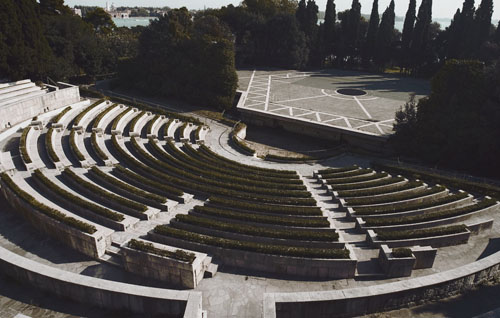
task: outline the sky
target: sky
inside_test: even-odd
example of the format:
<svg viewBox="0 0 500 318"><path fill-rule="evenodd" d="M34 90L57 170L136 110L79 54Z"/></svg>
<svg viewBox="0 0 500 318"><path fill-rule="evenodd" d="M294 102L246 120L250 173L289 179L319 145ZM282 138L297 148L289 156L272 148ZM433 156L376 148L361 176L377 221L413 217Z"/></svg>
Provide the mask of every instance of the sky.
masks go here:
<svg viewBox="0 0 500 318"><path fill-rule="evenodd" d="M242 0L154 0L108 0L109 4L114 3L115 6L146 6L159 7L167 6L174 8L185 6L190 9L216 8L230 4L238 5ZM433 0L433 18L452 18L458 7L462 9L463 0ZM65 0L65 4L70 6L79 5L100 6L105 8L106 0ZM408 7L409 0L395 0L396 8L396 15L400 16L404 16ZM349 8L353 0L335 0L337 11L341 11ZM373 0L360 0L362 7L362 13L370 14ZM493 15L493 19L500 20L500 0L493 0L496 9ZM389 4L391 0L379 0L379 10L381 14ZM315 0L321 11L325 10L327 0ZM480 0L476 0L476 6L480 4ZM417 0L417 6L420 4L421 0Z"/></svg>

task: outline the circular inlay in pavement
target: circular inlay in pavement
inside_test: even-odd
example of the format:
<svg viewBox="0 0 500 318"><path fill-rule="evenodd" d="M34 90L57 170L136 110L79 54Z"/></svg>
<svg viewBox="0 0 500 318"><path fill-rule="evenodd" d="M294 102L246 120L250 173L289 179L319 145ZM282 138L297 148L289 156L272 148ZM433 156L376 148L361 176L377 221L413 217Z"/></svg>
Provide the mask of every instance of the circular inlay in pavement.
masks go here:
<svg viewBox="0 0 500 318"><path fill-rule="evenodd" d="M368 94L364 91L359 89L352 89L348 88L346 89L340 89L336 91L338 94L352 96L360 96Z"/></svg>

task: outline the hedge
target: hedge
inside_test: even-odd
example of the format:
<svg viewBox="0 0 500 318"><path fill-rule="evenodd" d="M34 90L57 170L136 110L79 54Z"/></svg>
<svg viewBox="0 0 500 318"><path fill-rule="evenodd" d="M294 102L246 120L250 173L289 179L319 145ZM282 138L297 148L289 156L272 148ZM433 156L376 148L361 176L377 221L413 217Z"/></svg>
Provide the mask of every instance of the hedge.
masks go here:
<svg viewBox="0 0 500 318"><path fill-rule="evenodd" d="M90 111L102 103L106 101L105 99L101 99L99 100L88 107L83 111L76 117L75 118L73 122L73 126L78 126L80 122L81 119Z"/></svg>
<svg viewBox="0 0 500 318"><path fill-rule="evenodd" d="M85 156L81 153L76 144L76 131L74 130L72 130L70 134L69 139L70 147L75 156L76 156L77 160L82 161L86 160L85 159Z"/></svg>
<svg viewBox="0 0 500 318"><path fill-rule="evenodd" d="M186 123L185 121L182 125L177 128L178 138L179 139L183 138L184 136L184 132L188 125L187 121Z"/></svg>
<svg viewBox="0 0 500 318"><path fill-rule="evenodd" d="M418 203L418 202L402 206L395 205L379 207L360 207L356 208L356 215L386 214L389 213L396 213L428 208L445 204L460 200L468 197L468 194L464 192L460 192L458 193L439 198L429 201Z"/></svg>
<svg viewBox="0 0 500 318"><path fill-rule="evenodd" d="M51 191L67 200L69 202L85 209L87 209L95 213L112 220L119 222L125 219L123 215L110 210L83 199L61 188L51 181L39 170L35 170L33 176L39 181L45 185Z"/></svg>
<svg viewBox="0 0 500 318"><path fill-rule="evenodd" d="M205 128L205 126L201 126L201 125L197 127L195 131L195 140L200 140L200 136L201 130Z"/></svg>
<svg viewBox="0 0 500 318"><path fill-rule="evenodd" d="M97 231L96 227L90 224L76 219L68 216L61 212L55 209L49 207L41 203L26 192L22 190L18 187L7 173L2 173L0 176L3 182L19 197L24 201L30 205L37 211L64 224L81 231L89 234L93 234Z"/></svg>
<svg viewBox="0 0 500 318"><path fill-rule="evenodd" d="M178 177L189 179L189 181L204 185L215 186L222 188L228 188L232 190L268 195L302 198L307 198L311 197L310 192L304 190L300 191L289 190L271 189L263 188L255 186L248 186L244 184L241 184L235 180L234 182L227 182L210 179L204 177L176 167L164 161L159 160L147 152L140 146L135 138L131 138L130 140L134 150L147 162L150 167L169 175L174 174L174 178Z"/></svg>
<svg viewBox="0 0 500 318"><path fill-rule="evenodd" d="M96 117L94 121L93 128L98 128L99 125L101 121L104 117L104 116L110 112L119 105L117 104L113 104L113 105L107 108L103 111Z"/></svg>
<svg viewBox="0 0 500 318"><path fill-rule="evenodd" d="M462 215L488 208L496 204L496 199L487 199L475 204L471 205L447 210L443 210L427 213L423 213L418 215L389 218L382 219L372 218L365 220L367 226L384 226L419 223L431 221L453 217Z"/></svg>
<svg viewBox="0 0 500 318"><path fill-rule="evenodd" d="M240 173L238 177L224 171L221 173L213 170L211 166L206 166L203 164L193 163L189 163L185 161L192 161L187 156L180 160L177 159L163 151L154 139L150 138L149 140L149 144L153 149L159 159L169 164L172 164L180 168L191 172L197 175L218 181L265 188L287 190L295 190L304 191L308 189L303 185L297 185L295 184L289 185L281 183L264 182L245 178L246 174ZM167 142L169 149L176 149L180 152L175 145L170 142ZM183 157L179 155L178 157Z"/></svg>
<svg viewBox="0 0 500 318"><path fill-rule="evenodd" d="M354 170L358 170L360 166L356 165L352 165L352 166L336 168L331 168L319 170L318 171L319 174L324 175L322 174L337 173L344 172Z"/></svg>
<svg viewBox="0 0 500 318"><path fill-rule="evenodd" d="M397 240L401 240L419 238L425 238L439 236L462 233L467 231L467 227L463 224L459 225L455 225L446 227L442 227L422 229L417 230L395 231L386 231L376 230L377 238L383 241Z"/></svg>
<svg viewBox="0 0 500 318"><path fill-rule="evenodd" d="M81 186L93 192L97 196L102 197L105 199L135 210L141 213L145 212L149 209L146 205L124 198L115 194L104 190L92 183L85 180L79 176L73 171L67 168L62 173L63 175L72 180Z"/></svg>
<svg viewBox="0 0 500 318"><path fill-rule="evenodd" d="M326 231L305 230L289 229L285 230L273 229L257 226L237 224L210 219L193 215L188 215L178 214L175 218L178 222L190 224L201 227L216 230L247 235L262 237L267 237L281 239L316 241L333 242L337 242L339 238L339 234L334 231L336 230ZM170 223L171 226L175 227L175 223Z"/></svg>
<svg viewBox="0 0 500 318"><path fill-rule="evenodd" d="M163 204L168 201L166 198L146 191L137 188L110 176L95 166L94 166L89 170L97 176L104 181L127 191L134 194L159 203Z"/></svg>
<svg viewBox="0 0 500 318"><path fill-rule="evenodd" d="M24 128L22 134L20 138L19 147L20 151L23 161L27 164L32 163L32 161L27 151L27 143L26 145L27 140L27 136L29 132L32 127L30 126L28 126Z"/></svg>
<svg viewBox="0 0 500 318"><path fill-rule="evenodd" d="M53 128L49 128L45 136L45 142L47 151L50 158L53 162L58 162L61 160L60 159L55 152L53 147L52 140L52 135L54 131L54 129Z"/></svg>
<svg viewBox="0 0 500 318"><path fill-rule="evenodd" d="M164 127L164 129L163 136L165 140L168 135L168 132L169 126L176 120L173 118L169 118L167 122Z"/></svg>
<svg viewBox="0 0 500 318"><path fill-rule="evenodd" d="M72 107L70 106L68 106L56 116L53 117L50 121L50 123L55 124L53 123L58 123L64 115L72 109Z"/></svg>
<svg viewBox="0 0 500 318"><path fill-rule="evenodd" d="M336 191L349 190L363 189L387 185L400 182L404 180L406 180L402 177L393 177L391 178L387 178L372 180L351 184L346 184L332 185L332 189Z"/></svg>
<svg viewBox="0 0 500 318"><path fill-rule="evenodd" d="M285 246L242 241L220 238L199 234L177 229L163 225L155 227L154 232L157 234L185 240L201 244L209 245L224 248L241 250L266 254L298 257L315 258L338 259L349 259L349 250L343 249L327 249L300 247Z"/></svg>
<svg viewBox="0 0 500 318"><path fill-rule="evenodd" d="M442 186L437 186L416 191L409 191L402 193L398 193L388 194L387 196L373 197L365 197L361 198L345 199L348 204L353 206L358 205L370 205L388 203L393 202L396 204L400 201L408 200L426 196L439 193L444 191L447 189Z"/></svg>
<svg viewBox="0 0 500 318"><path fill-rule="evenodd" d="M139 241L135 239L131 239L127 245L129 248L152 254L182 261L192 264L196 257L195 253L189 253L182 250L178 249L174 252L162 249L157 248L151 243L147 242Z"/></svg>
<svg viewBox="0 0 500 318"><path fill-rule="evenodd" d="M244 176L245 178L258 181L277 184L277 183L293 188L293 185L298 186L303 186L303 181L300 179L287 179L274 177L270 177L240 170L234 170L224 165L220 165L208 160L205 160L196 154L196 150L187 147L187 144L184 145L185 153L177 148L173 142L167 141L165 148L169 154L182 161L187 162L202 168L208 169L211 171L216 171L225 175L230 175L238 177Z"/></svg>
<svg viewBox="0 0 500 318"><path fill-rule="evenodd" d="M359 169L342 172L325 174L321 174L322 178L325 179L338 179L347 177L351 177L363 175L374 172L372 169L368 168L366 169Z"/></svg>
<svg viewBox="0 0 500 318"><path fill-rule="evenodd" d="M413 256L412 250L408 248L396 248L392 249L392 256L396 258L409 258Z"/></svg>
<svg viewBox="0 0 500 318"><path fill-rule="evenodd" d="M283 156L271 154L267 154L266 156L265 154L264 160L269 161L279 161L300 162L316 160L322 159L323 158L309 156L307 155L303 155L300 157L293 157Z"/></svg>
<svg viewBox="0 0 500 318"><path fill-rule="evenodd" d="M96 132L92 132L91 137L91 143L94 150L99 158L104 161L108 160L109 158L106 153L103 152L99 145L97 140L97 136Z"/></svg>
<svg viewBox="0 0 500 318"><path fill-rule="evenodd" d="M160 115L156 115L150 120L149 120L146 126L146 133L148 134L152 134L152 131L153 125L158 119L159 117L160 119Z"/></svg>
<svg viewBox="0 0 500 318"><path fill-rule="evenodd" d="M209 204L215 204L220 205L226 207L250 211L269 213L278 214L291 215L314 216L322 216L322 212L320 208L315 206L314 207L308 206L297 206L271 205L260 203L252 203L241 201L229 199L225 199L220 197L214 196L209 197Z"/></svg>
<svg viewBox="0 0 500 318"><path fill-rule="evenodd" d="M194 212L213 216L233 219L242 221L246 221L258 223L270 224L284 226L307 227L329 227L330 225L326 217L306 218L283 216L272 216L233 211L220 208L204 206L195 206L193 209Z"/></svg>
<svg viewBox="0 0 500 318"><path fill-rule="evenodd" d="M472 193L476 193L496 198L496 199L500 200L500 187L491 184L475 182L453 177L441 175L437 173L429 172L408 167L402 167L379 163L372 163L372 166L402 174L408 175L416 179L421 179L430 183L439 183L451 188L462 189Z"/></svg>
<svg viewBox="0 0 500 318"><path fill-rule="evenodd" d="M388 176L388 173L383 172L385 173L377 173L369 175L363 175L359 176L347 177L332 179L323 179L330 185L336 185L350 183L357 183L361 182L374 180L386 177Z"/></svg>
<svg viewBox="0 0 500 318"><path fill-rule="evenodd" d="M364 189L357 191L349 190L351 191L339 191L338 194L339 197L344 198L364 196L368 196L384 194L392 192L401 191L412 189L423 185L423 181L410 181L403 185L396 187L398 188L388 190L383 188L369 189L371 188Z"/></svg>
<svg viewBox="0 0 500 318"><path fill-rule="evenodd" d="M205 145L200 145L199 150L205 154L213 160L218 163L223 162L232 166L240 169L244 169L250 171L254 173L260 173L266 175L271 175L277 177L285 178L300 179L296 171L287 170L283 170L263 168L242 164L217 154Z"/></svg>
<svg viewBox="0 0 500 318"><path fill-rule="evenodd" d="M135 131L135 127L139 119L146 113L145 111L141 111L138 115L136 115L130 123L129 129L129 133L131 133Z"/></svg>
<svg viewBox="0 0 500 318"><path fill-rule="evenodd" d="M112 127L111 130L116 130L118 126L118 124L121 119L126 114L132 109L128 108L123 111L116 117L115 118L112 123Z"/></svg>
<svg viewBox="0 0 500 318"><path fill-rule="evenodd" d="M255 150L251 148L243 141L242 141L238 139L240 138L233 134L231 137L231 139L235 146L241 150L243 150L243 152L253 155L255 154Z"/></svg>

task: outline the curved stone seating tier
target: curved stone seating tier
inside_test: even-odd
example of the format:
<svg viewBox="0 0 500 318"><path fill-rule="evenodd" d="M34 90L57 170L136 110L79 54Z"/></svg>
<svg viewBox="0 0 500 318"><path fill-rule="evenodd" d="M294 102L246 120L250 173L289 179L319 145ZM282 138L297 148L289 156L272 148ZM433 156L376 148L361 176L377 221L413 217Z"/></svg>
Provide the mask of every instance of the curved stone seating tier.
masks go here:
<svg viewBox="0 0 500 318"><path fill-rule="evenodd" d="M121 198L125 200L129 200L116 193L108 190L93 182L93 180L86 177L83 173L87 171L86 169L75 169L67 168L81 178L83 182L87 182L96 188L91 188L84 184L80 184L78 181L68 177L63 173L62 177L67 185L76 192L80 193L93 202L127 215L144 220L148 220L154 218L156 214L160 212L158 209L149 207L144 213L136 210L132 207L126 205L126 202L118 202L118 200L110 200L104 196L105 193L109 193L117 197L117 199Z"/></svg>
<svg viewBox="0 0 500 318"><path fill-rule="evenodd" d="M114 135L122 135L127 124L134 118L137 113L138 109L129 107L121 113L112 121L111 134Z"/></svg>
<svg viewBox="0 0 500 318"><path fill-rule="evenodd" d="M108 112L104 115L104 116L100 118L100 120L96 119L93 126L92 131L94 131L99 134L100 134L104 133L107 127L113 120L113 119L126 109L124 105L121 105L115 104L104 110Z"/></svg>
<svg viewBox="0 0 500 318"><path fill-rule="evenodd" d="M61 169L64 167L70 166L72 165L71 161L67 158L63 148L62 141L62 137L63 139L64 132L59 132L58 133L56 129L54 129L51 138L51 146L54 152L60 161L52 163L55 165L56 169ZM46 144L46 147L48 153L49 151L49 145ZM51 158L50 154L48 157Z"/></svg>
<svg viewBox="0 0 500 318"><path fill-rule="evenodd" d="M156 115L153 119L156 117L156 120L153 121L149 127L149 122L147 126L146 137L148 138L152 137L157 139L160 135L160 131L161 127L169 120L163 115Z"/></svg>
<svg viewBox="0 0 500 318"><path fill-rule="evenodd" d="M155 288L123 283L72 273L39 263L16 254L0 246L0 268L3 273L21 282L43 290L52 294L86 304L112 310L126 310L137 313L149 315L160 315L169 317L202 318L202 295L198 292Z"/></svg>
<svg viewBox="0 0 500 318"><path fill-rule="evenodd" d="M467 243L471 235L471 231L467 228L464 232L430 237L417 238L394 240L386 240L384 241L379 239L375 231L371 230L367 230L367 240L370 245L374 246L379 247L384 244L392 248L399 247L423 246L442 247L458 245Z"/></svg>
<svg viewBox="0 0 500 318"><path fill-rule="evenodd" d="M19 149L19 153L20 151L22 161L28 171L36 169L42 166L43 162L40 157L38 153L38 139L42 131L37 126L38 130L30 126L30 128L24 128L29 130L26 135L25 144L25 149L23 149L22 143L20 140ZM22 136L19 138L23 138Z"/></svg>
<svg viewBox="0 0 500 318"><path fill-rule="evenodd" d="M352 176L337 178L330 179L326 179L320 178L320 182L324 187L328 185L336 185L353 183L372 180L378 179L380 178L379 173L375 172L376 171L373 171L369 172L364 173L366 174L360 175Z"/></svg>
<svg viewBox="0 0 500 318"><path fill-rule="evenodd" d="M18 187L29 194L39 202L62 213L67 216L91 225L98 229L94 234L88 234L69 226L38 211L19 197L12 191L0 180L2 185L1 190L4 195L19 214L37 229L78 251L93 258L99 258L104 255L106 248L111 245L111 237L113 230L90 221L87 218L81 217L58 205L34 189L27 183L25 179L18 174L15 174L12 179Z"/></svg>
<svg viewBox="0 0 500 318"><path fill-rule="evenodd" d="M179 137L181 142L190 142L191 140L191 133L195 131L197 127L198 126L191 124L193 123L187 123L187 125L181 133Z"/></svg>
<svg viewBox="0 0 500 318"><path fill-rule="evenodd" d="M104 164L107 166L111 166L115 165L119 163L119 160L115 158L115 156L111 153L106 145L106 143L111 143L110 136L108 135L103 134L102 136L97 135L96 138L97 145L94 145L99 148L102 153L104 153L108 160L104 160ZM96 149L93 150L97 153Z"/></svg>
<svg viewBox="0 0 500 318"><path fill-rule="evenodd" d="M372 173L374 171L371 169L367 169L359 167L354 168L356 169L338 171L336 172L314 172L313 176L318 179L331 179L348 177L352 176L367 175Z"/></svg>
<svg viewBox="0 0 500 318"><path fill-rule="evenodd" d="M347 207L352 207L355 212L357 207L383 207L395 205L402 207L412 204L435 200L449 195L449 189L444 190L439 192L410 199L398 201L394 201L386 203L367 205L353 206L347 205L343 199L339 200L342 206Z"/></svg>
<svg viewBox="0 0 500 318"><path fill-rule="evenodd" d="M152 207L159 209L163 211L167 211L177 205L175 201L167 200L166 198L164 202L159 202L148 197L151 193L139 188L132 184L123 181L117 178L111 174L111 170L100 169L96 167L95 168L100 170L102 173L107 174L105 178L100 174L94 172L93 169L89 170L87 174L87 177L96 183L112 192L113 192L127 198ZM128 188L130 187L134 188L138 191L133 191Z"/></svg>
<svg viewBox="0 0 500 318"><path fill-rule="evenodd" d="M426 208L410 210L410 211L399 212L379 214L361 215L356 214L353 208L347 208L349 217L361 217L366 220L366 219L375 218L382 219L386 218L401 217L410 216L427 213L454 208L461 207L473 202L474 198L470 193L467 197L454 201L444 204L440 204Z"/></svg>
<svg viewBox="0 0 500 318"><path fill-rule="evenodd" d="M109 101L104 101L91 109L82 117L78 123L74 123L72 128L76 130L85 132L90 124L100 112L104 111L104 110L112 105L113 104Z"/></svg>
<svg viewBox="0 0 500 318"><path fill-rule="evenodd" d="M326 185L326 189L329 194L334 195L334 192L344 191L346 187L350 190L360 189L364 189L373 187L383 185L398 183L404 179L400 176L393 177L395 176L388 175L380 178L367 181L349 183L341 184L333 186L331 185Z"/></svg>
<svg viewBox="0 0 500 318"><path fill-rule="evenodd" d="M120 212L109 209L98 203L90 201L93 204L123 215L123 221L116 221L96 213L93 211L84 207L81 207L73 202L63 197L58 193L49 188L33 176L33 180L37 186L38 191L43 192L46 197L76 214L80 215L84 218L95 222L112 229L120 231L124 231L133 227L139 220L139 219L121 214ZM88 199L79 193L71 189L54 175L50 175L47 173L43 174L54 184L59 188L83 200L88 201Z"/></svg>
<svg viewBox="0 0 500 318"><path fill-rule="evenodd" d="M407 189L400 190L398 189L387 190L387 192L381 194L367 195L363 195L352 197L345 198L339 196L342 200L348 204L349 200L367 199L380 198L389 198L394 195L399 195L413 193L417 193L422 192L427 189L428 189L428 185L424 183L423 184L419 186L415 186L411 188ZM335 193L339 194L337 192L333 192L335 196Z"/></svg>
<svg viewBox="0 0 500 318"><path fill-rule="evenodd" d="M81 167L88 167L97 164L97 163L90 155L87 150L85 146L85 132L79 132L75 131L73 135L74 140L74 144L78 150L83 156L83 160L80 160L80 159L73 148L72 150L75 157L80 163ZM68 137L71 138L71 135Z"/></svg>
<svg viewBox="0 0 500 318"><path fill-rule="evenodd" d="M90 106L90 100L85 100L68 106L72 108L62 116L57 122L58 123L52 123L51 126L59 130L63 130L67 128L71 122L78 114L89 106ZM60 110L62 111L67 107L65 107Z"/></svg>
<svg viewBox="0 0 500 318"><path fill-rule="evenodd" d="M198 127L195 131L195 143L198 144L204 144L205 138L209 131L209 128L205 126L198 126Z"/></svg>
<svg viewBox="0 0 500 318"><path fill-rule="evenodd" d="M46 89L42 89L37 86L33 86L33 87L17 90L2 94L3 95L0 100L0 107L17 103L21 102L21 101L44 95L49 91Z"/></svg>
<svg viewBox="0 0 500 318"><path fill-rule="evenodd" d="M176 119L171 120L173 121L169 121L168 126L165 127L166 134L164 134L164 139L169 140L175 140L175 131L184 123Z"/></svg>
<svg viewBox="0 0 500 318"><path fill-rule="evenodd" d="M35 86L35 83L31 82L31 80L29 79L24 79L26 80L15 81L17 82L4 83L0 83L0 100L3 99L3 94L23 89L28 88Z"/></svg>
<svg viewBox="0 0 500 318"><path fill-rule="evenodd" d="M386 192L396 191L400 188L405 186L409 181L407 178L403 180L395 183L384 185L372 187L361 189L349 190L337 191L333 191L333 195L336 197L342 197L340 193L346 193L349 197L353 197L358 195L359 194L363 195L368 192L373 191L388 191Z"/></svg>
<svg viewBox="0 0 500 318"><path fill-rule="evenodd" d="M154 118L154 115L148 112L147 112L136 121L135 127L130 127L129 134L130 137L140 137L141 135L142 130L151 119Z"/></svg>
<svg viewBox="0 0 500 318"><path fill-rule="evenodd" d="M218 230L182 222L172 219L170 222L170 226L187 231L210 236L231 239L239 241L254 242L274 245L293 246L314 248L337 249L341 249L345 248L346 243L342 240L335 242L327 242L306 240L284 239L270 237L258 236L233 232Z"/></svg>
<svg viewBox="0 0 500 318"><path fill-rule="evenodd" d="M171 246L202 252L211 255L218 261L228 266L258 271L280 275L290 275L298 277L304 277L315 279L335 279L350 278L354 277L357 261L348 244L346 247L350 252L350 259L329 259L307 258L267 254L242 250L223 248L211 245L203 244L157 234L149 231L148 236L149 240Z"/></svg>

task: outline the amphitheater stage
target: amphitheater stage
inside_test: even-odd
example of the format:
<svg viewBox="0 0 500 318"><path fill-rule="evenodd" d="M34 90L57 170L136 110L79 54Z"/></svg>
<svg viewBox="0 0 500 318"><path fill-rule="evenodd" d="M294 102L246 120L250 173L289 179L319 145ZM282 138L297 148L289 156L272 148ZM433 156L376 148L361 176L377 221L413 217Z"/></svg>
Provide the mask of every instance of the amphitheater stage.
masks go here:
<svg viewBox="0 0 500 318"><path fill-rule="evenodd" d="M428 81L395 76L336 70L324 70L313 72L302 72L286 70L272 71L255 70L251 71L239 70L239 89L243 92L238 107L246 121L268 126L278 125L291 130L312 132L315 126L318 131L315 135L329 135L337 140L349 136L356 139L384 141L391 133L396 111L408 101L410 95L414 93L418 99L428 95L430 90Z"/></svg>

